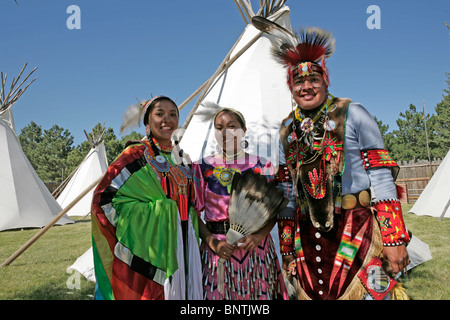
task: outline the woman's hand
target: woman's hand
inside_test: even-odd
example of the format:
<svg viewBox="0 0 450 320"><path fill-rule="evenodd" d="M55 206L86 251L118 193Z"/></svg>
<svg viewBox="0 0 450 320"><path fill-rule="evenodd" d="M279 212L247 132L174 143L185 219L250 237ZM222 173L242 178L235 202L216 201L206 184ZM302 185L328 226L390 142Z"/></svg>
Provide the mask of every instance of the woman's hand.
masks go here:
<svg viewBox="0 0 450 320"><path fill-rule="evenodd" d="M226 259L230 259L235 249L234 246L230 245L228 242L219 240L216 238L210 246L213 251L221 258Z"/></svg>
<svg viewBox="0 0 450 320"><path fill-rule="evenodd" d="M235 250L233 246L229 244L225 241L218 240L207 228L204 222L200 218L199 223L199 231L201 239L221 258L226 259L230 259L233 252Z"/></svg>
<svg viewBox="0 0 450 320"><path fill-rule="evenodd" d="M238 241L234 244L235 249L243 249L249 251L255 250L259 244L263 241L265 237L269 234L273 227L276 222L276 219L273 219L267 223L259 230L258 231L244 237Z"/></svg>
<svg viewBox="0 0 450 320"><path fill-rule="evenodd" d="M251 234L244 237L237 242L234 246L235 249L243 249L248 251L252 251L256 249L258 245L264 238L264 236L260 234L254 233L256 234Z"/></svg>

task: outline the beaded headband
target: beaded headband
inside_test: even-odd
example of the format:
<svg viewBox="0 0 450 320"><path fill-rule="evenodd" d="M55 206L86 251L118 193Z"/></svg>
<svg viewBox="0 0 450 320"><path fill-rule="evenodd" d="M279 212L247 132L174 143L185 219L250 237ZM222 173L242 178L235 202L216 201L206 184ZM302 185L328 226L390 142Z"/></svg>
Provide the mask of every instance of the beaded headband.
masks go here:
<svg viewBox="0 0 450 320"><path fill-rule="evenodd" d="M147 111L149 111L154 104L158 101L163 100L167 100L171 101L176 107L176 103L173 100L166 96L160 95L158 96L156 96L149 100L141 103L142 109L143 115L144 113L144 117L143 119L144 125L147 125L148 120L148 116ZM179 116L179 112L178 107L176 109Z"/></svg>

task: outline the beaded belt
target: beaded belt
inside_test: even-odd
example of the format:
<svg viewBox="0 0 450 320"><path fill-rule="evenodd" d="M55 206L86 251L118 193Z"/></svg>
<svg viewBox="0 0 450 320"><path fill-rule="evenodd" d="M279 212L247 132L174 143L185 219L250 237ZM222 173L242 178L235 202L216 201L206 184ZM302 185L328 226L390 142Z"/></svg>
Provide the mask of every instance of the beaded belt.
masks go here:
<svg viewBox="0 0 450 320"><path fill-rule="evenodd" d="M226 234L230 227L230 223L229 220L226 220L222 221L206 222L206 226L211 233L216 234Z"/></svg>
<svg viewBox="0 0 450 320"><path fill-rule="evenodd" d="M359 192L352 194L347 194L342 197L342 209L348 210L357 208L361 208L366 207L370 205L371 199L370 191L368 190L363 190Z"/></svg>

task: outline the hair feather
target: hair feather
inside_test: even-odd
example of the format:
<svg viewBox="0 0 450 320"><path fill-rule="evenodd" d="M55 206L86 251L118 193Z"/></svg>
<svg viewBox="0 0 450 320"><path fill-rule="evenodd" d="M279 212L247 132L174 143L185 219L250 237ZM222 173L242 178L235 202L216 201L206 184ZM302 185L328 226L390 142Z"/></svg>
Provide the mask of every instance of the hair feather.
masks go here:
<svg viewBox="0 0 450 320"><path fill-rule="evenodd" d="M210 101L209 101L202 102L201 107L194 114L201 117L201 121L206 122L212 121L217 112L221 109L221 106L218 104Z"/></svg>
<svg viewBox="0 0 450 320"><path fill-rule="evenodd" d="M143 111L141 104L131 104L125 112L122 119L122 124L120 128L120 132L121 134L127 130L133 129L134 128L140 126L144 116Z"/></svg>

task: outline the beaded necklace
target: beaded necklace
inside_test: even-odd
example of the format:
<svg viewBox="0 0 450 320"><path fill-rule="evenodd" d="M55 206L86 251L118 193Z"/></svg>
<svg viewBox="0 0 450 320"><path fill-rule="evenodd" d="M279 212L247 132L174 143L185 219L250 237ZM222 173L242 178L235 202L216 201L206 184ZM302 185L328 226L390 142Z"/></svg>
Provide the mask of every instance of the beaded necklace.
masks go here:
<svg viewBox="0 0 450 320"><path fill-rule="evenodd" d="M164 157L168 162L172 164L173 162L173 160L171 154L173 149L173 145L172 145L165 147L161 146L159 142L153 137L151 138L153 142L153 143L158 151L159 151L158 154L155 152L156 157Z"/></svg>
<svg viewBox="0 0 450 320"><path fill-rule="evenodd" d="M293 167L298 177L302 165L315 163L313 167L308 167L308 173L309 181L303 181L304 188L313 199L324 199L326 192L326 182L329 177L333 180L333 184L337 185L334 180L343 147L343 141L338 141L335 131L337 124L327 116L338 108L333 102L335 98L330 94L326 102L319 108L314 115L309 117L303 113L298 106L293 113L294 120L292 137L287 154L286 162ZM339 195L336 193L336 202L339 202ZM295 126L300 123L299 129ZM321 157L320 162L316 161ZM330 160L335 157L335 161Z"/></svg>
<svg viewBox="0 0 450 320"><path fill-rule="evenodd" d="M237 152L230 155L226 154L226 153L224 150L222 154L223 158L226 162L227 163L232 163L236 160L242 157L245 153L243 149L239 149Z"/></svg>
<svg viewBox="0 0 450 320"><path fill-rule="evenodd" d="M328 118L328 113L334 111L334 108L330 109L333 104L334 98L335 97L328 93L328 97L325 103L316 111L314 115L307 115L297 106L292 112L294 120L292 138L289 147L288 157L286 159L288 164L295 163L294 167L298 167L304 163L310 163L316 160L322 153L323 142L329 133L335 130L336 123Z"/></svg>
<svg viewBox="0 0 450 320"><path fill-rule="evenodd" d="M175 186L177 191L178 197L177 202L179 206L180 216L181 214L181 220L185 221L188 219L189 203L191 202L193 189L191 185L192 181L192 176L189 167L184 166L182 162L180 165L173 164L172 154L173 146L163 147L159 144L157 140L152 137L149 140L155 157L146 154L147 160L161 175L160 183L165 193L167 198L171 198L175 191ZM169 178L169 174L175 183L174 187L171 184Z"/></svg>
<svg viewBox="0 0 450 320"><path fill-rule="evenodd" d="M308 116L302 112L301 108L298 107L293 110L294 125L294 131L301 142L305 143L308 149L312 152L312 146L316 140L321 140L322 138L318 133L322 131L320 127L325 125L324 130L330 130L326 127L331 127L335 124L328 120L328 108L332 105L333 101L333 96L329 94L327 100L316 112L314 116ZM299 123L299 130L296 130Z"/></svg>

